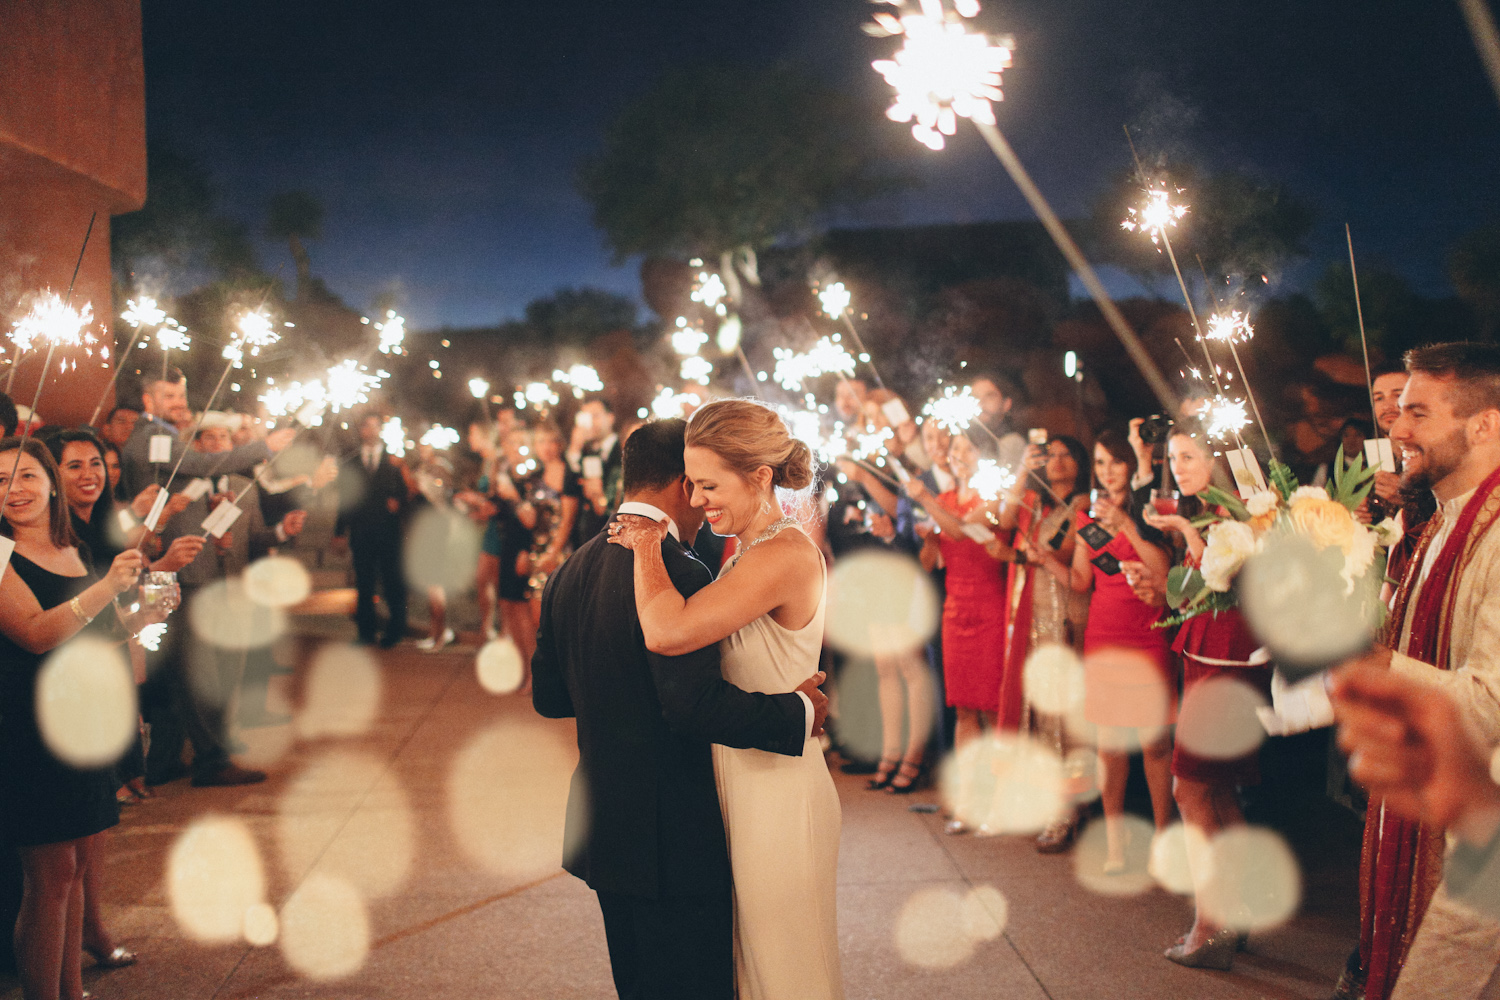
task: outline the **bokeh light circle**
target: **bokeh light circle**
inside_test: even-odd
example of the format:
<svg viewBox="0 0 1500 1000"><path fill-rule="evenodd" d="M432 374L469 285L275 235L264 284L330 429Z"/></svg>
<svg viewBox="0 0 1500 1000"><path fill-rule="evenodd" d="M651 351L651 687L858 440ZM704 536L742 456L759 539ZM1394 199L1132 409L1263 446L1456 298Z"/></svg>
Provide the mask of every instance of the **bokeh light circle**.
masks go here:
<svg viewBox="0 0 1500 1000"><path fill-rule="evenodd" d="M209 816L194 821L176 840L168 856L166 879L167 895L174 919L187 937L202 942L231 942L243 937L248 910L264 902L266 884L259 849L247 826L242 821L224 816Z"/></svg>
<svg viewBox="0 0 1500 1000"><path fill-rule="evenodd" d="M421 590L438 586L451 594L463 593L472 586L478 562L482 537L481 527L454 509L427 506L419 511L408 528L404 544L405 572L410 585Z"/></svg>
<svg viewBox="0 0 1500 1000"><path fill-rule="evenodd" d="M247 567L243 576L244 589L247 597L256 603L267 607L284 608L300 603L310 595L312 587L310 574L300 561L291 557L276 555L257 560Z"/></svg>
<svg viewBox="0 0 1500 1000"><path fill-rule="evenodd" d="M1193 895L1194 889L1192 857L1202 856L1202 848L1206 847L1206 841L1198 829L1186 827L1181 821L1172 824L1153 840L1149 872L1158 885L1170 892L1180 895ZM1197 855L1190 852L1190 844L1198 849Z"/></svg>
<svg viewBox="0 0 1500 1000"><path fill-rule="evenodd" d="M1243 756L1256 750L1267 736L1255 709L1267 706L1266 698L1252 687L1232 677L1214 676L1193 684L1186 690L1176 732L1177 745L1197 756L1212 759L1230 759Z"/></svg>
<svg viewBox="0 0 1500 1000"><path fill-rule="evenodd" d="M280 926L278 917L273 907L266 903L257 903L247 909L244 916L243 935L245 941L255 947L265 947L274 943L279 935Z"/></svg>
<svg viewBox="0 0 1500 1000"><path fill-rule="evenodd" d="M826 618L826 636L829 644L850 655L868 656L903 653L920 648L933 636L939 621L940 606L932 580L915 559L905 555L875 550L857 552L836 562L830 574Z"/></svg>
<svg viewBox="0 0 1500 1000"><path fill-rule="evenodd" d="M1350 595L1341 573L1344 558L1341 549L1320 551L1301 537L1273 531L1266 536L1263 550L1248 560L1238 579L1240 604L1253 631L1266 646L1283 671L1294 681L1305 671L1321 669L1362 652L1371 641L1378 604L1374 591L1379 585L1378 574L1369 572Z"/></svg>
<svg viewBox="0 0 1500 1000"><path fill-rule="evenodd" d="M329 643L320 648L311 661L304 686L302 706L294 718L298 734L304 738L359 735L369 730L379 712L382 694L382 683L379 665L372 654L364 648L340 643Z"/></svg>
<svg viewBox="0 0 1500 1000"><path fill-rule="evenodd" d="M1026 700L1037 710L1051 715L1064 716L1082 709L1085 692L1083 663L1072 648L1058 643L1042 643L1028 656L1023 669L1023 687Z"/></svg>
<svg viewBox="0 0 1500 1000"><path fill-rule="evenodd" d="M1279 926L1294 914L1301 900L1302 884L1300 869L1294 854L1280 835L1263 827L1237 825L1221 831L1209 844L1212 869L1202 883L1197 902L1207 917L1218 925L1244 931L1257 931Z"/></svg>
<svg viewBox="0 0 1500 1000"><path fill-rule="evenodd" d="M137 733L138 710L134 677L118 646L90 637L77 637L57 649L44 662L35 681L35 714L41 735L48 748L59 759L78 768L100 768L115 763L125 751Z"/></svg>
<svg viewBox="0 0 1500 1000"><path fill-rule="evenodd" d="M290 780L278 799L276 830L282 869L291 880L299 880L311 869L342 879L370 899L392 895L406 884L415 858L415 821L406 791L386 765L368 753L338 750L320 755ZM337 835L329 838L334 823Z"/></svg>
<svg viewBox="0 0 1500 1000"><path fill-rule="evenodd" d="M342 879L315 872L295 891L282 909L280 942L282 954L293 968L312 979L327 980L345 977L357 971L363 964L369 950L371 940L369 919L365 904L357 889Z"/></svg>
<svg viewBox="0 0 1500 1000"><path fill-rule="evenodd" d="M525 673L520 652L514 643L507 636L486 642L480 649L476 657L476 670L478 682L484 690L492 694L502 695L516 692L523 682Z"/></svg>
<svg viewBox="0 0 1500 1000"><path fill-rule="evenodd" d="M928 969L952 968L973 956L975 941L964 932L967 916L963 898L946 888L930 888L916 891L904 903L896 922L895 941L898 952L904 961L911 965Z"/></svg>
<svg viewBox="0 0 1500 1000"><path fill-rule="evenodd" d="M1087 824L1078 837L1072 853L1075 876L1080 884L1089 890L1101 895L1119 897L1138 895L1152 888L1153 880L1148 870L1154 829L1151 823L1137 815L1126 813L1118 820L1121 834L1125 839L1124 851L1125 869L1120 873L1106 874L1104 869L1108 856L1108 833L1107 820L1101 817Z"/></svg>
<svg viewBox="0 0 1500 1000"><path fill-rule="evenodd" d="M258 603L250 597L239 578L216 581L202 588L189 602L188 617L195 634L204 642L228 650L246 650L270 644L286 631L286 616L283 610Z"/></svg>

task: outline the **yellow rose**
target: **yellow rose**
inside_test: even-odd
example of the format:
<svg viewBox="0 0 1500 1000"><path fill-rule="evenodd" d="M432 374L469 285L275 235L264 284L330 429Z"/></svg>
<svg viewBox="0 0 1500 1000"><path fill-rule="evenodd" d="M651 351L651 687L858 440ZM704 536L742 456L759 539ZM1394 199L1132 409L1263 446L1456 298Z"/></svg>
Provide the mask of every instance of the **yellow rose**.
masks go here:
<svg viewBox="0 0 1500 1000"><path fill-rule="evenodd" d="M1347 554L1353 550L1357 530L1361 527L1348 509L1336 501L1307 496L1295 500L1290 509L1290 516L1295 528L1321 549L1337 547Z"/></svg>

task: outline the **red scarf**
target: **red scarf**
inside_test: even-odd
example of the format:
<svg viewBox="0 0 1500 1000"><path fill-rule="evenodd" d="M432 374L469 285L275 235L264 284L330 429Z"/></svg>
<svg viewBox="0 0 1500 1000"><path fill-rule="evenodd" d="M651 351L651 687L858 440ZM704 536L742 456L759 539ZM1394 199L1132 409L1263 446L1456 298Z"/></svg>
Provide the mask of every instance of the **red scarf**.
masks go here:
<svg viewBox="0 0 1500 1000"><path fill-rule="evenodd" d="M1445 844L1443 831L1386 812L1379 801L1368 804L1361 862L1361 960L1367 972L1365 1000L1388 1000L1402 968L1411 943L1441 879ZM1478 545L1500 514L1500 468L1486 478L1467 503L1416 597L1406 655L1442 670L1451 669L1451 624L1459 586ZM1381 639L1395 650L1430 546L1445 520L1440 511L1429 519L1406 568Z"/></svg>

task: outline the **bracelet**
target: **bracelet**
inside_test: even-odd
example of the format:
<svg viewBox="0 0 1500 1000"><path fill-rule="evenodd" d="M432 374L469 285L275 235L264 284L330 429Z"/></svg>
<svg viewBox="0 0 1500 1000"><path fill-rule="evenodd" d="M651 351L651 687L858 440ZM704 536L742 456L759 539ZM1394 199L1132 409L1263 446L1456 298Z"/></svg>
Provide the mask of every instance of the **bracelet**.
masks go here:
<svg viewBox="0 0 1500 1000"><path fill-rule="evenodd" d="M79 597L75 596L67 603L70 609L79 621L81 625L86 626L91 622L92 616L87 615L84 611Z"/></svg>

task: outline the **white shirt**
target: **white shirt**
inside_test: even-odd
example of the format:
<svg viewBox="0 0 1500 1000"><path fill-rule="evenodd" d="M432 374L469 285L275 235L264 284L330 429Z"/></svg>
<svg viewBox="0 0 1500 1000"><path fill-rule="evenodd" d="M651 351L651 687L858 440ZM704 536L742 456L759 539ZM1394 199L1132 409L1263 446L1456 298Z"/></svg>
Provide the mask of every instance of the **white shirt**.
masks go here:
<svg viewBox="0 0 1500 1000"><path fill-rule="evenodd" d="M647 517L659 523L665 521L669 534L678 541L682 541L678 526L670 516L653 505L637 501L630 501L621 503L616 513L635 515ZM804 741L812 736L812 728L815 712L810 699L803 691L795 691L804 703Z"/></svg>

